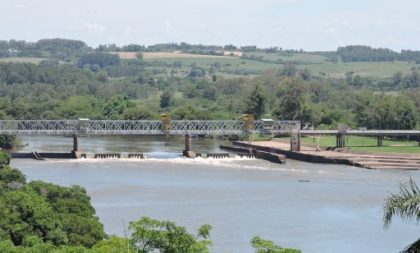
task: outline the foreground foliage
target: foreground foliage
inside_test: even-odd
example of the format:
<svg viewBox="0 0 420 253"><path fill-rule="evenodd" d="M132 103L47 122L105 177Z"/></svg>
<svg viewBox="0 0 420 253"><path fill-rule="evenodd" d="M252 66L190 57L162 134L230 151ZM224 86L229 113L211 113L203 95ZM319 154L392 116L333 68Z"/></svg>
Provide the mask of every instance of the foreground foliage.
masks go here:
<svg viewBox="0 0 420 253"><path fill-rule="evenodd" d="M252 237L251 244L255 251L255 253L301 253L301 251L299 250L287 248L283 248L279 246L274 244L272 241L266 240L263 239L258 236Z"/></svg>
<svg viewBox="0 0 420 253"><path fill-rule="evenodd" d="M410 178L408 182L400 185L400 190L399 192L388 197L383 208L384 210L384 214L383 218L384 222L384 227L388 228L391 223L393 217L398 216L405 220L410 221L415 221L418 223L420 220L420 190L415 181ZM420 252L420 238L417 241L410 245L401 252L403 253L416 253Z"/></svg>
<svg viewBox="0 0 420 253"><path fill-rule="evenodd" d="M35 181L27 183L24 175L19 171L8 166L4 166L0 171L0 241L7 240L18 246L36 244L41 242L57 246L62 245L70 245L90 247L104 238L105 234L102 225L96 216L93 208L90 203L90 199L85 190L78 186L64 187L39 181Z"/></svg>
<svg viewBox="0 0 420 253"><path fill-rule="evenodd" d="M16 136L14 135L4 134L0 134L0 148L3 149L10 149L14 147L16 145L17 141Z"/></svg>

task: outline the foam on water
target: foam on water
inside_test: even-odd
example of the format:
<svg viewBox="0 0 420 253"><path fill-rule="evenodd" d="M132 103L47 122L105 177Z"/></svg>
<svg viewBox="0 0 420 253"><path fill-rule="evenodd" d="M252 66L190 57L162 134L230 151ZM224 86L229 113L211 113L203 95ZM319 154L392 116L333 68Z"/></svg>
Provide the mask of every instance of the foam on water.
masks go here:
<svg viewBox="0 0 420 253"><path fill-rule="evenodd" d="M164 157L166 158L151 158L149 157L141 159L133 158L104 158L106 159L90 158L72 159L68 160L62 159L49 159L43 162L54 163L76 163L99 164L97 165L112 163L134 163L145 164L152 163L181 165L179 164L192 165L208 165L211 169L228 168L238 170L263 170L267 171L272 170L288 172L308 173L310 171L301 168L297 169L293 166L289 166L271 163L266 161L259 160L255 158L241 157L237 156L233 157L219 158L211 158L213 157L205 158L199 157L192 159L180 156L177 156L173 158ZM251 162L248 165L247 162Z"/></svg>

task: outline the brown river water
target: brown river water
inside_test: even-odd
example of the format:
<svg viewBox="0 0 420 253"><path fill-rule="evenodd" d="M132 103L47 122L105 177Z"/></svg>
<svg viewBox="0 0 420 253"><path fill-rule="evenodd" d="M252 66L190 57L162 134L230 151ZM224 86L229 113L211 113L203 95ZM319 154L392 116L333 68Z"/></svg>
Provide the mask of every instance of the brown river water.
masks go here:
<svg viewBox="0 0 420 253"><path fill-rule="evenodd" d="M298 248L307 253L366 252L375 253L398 252L420 236L420 228L414 223L407 223L396 217L388 230L383 230L382 207L385 197L398 190L399 183L407 181L411 177L420 183L420 172L391 170L385 171L369 170L341 165L312 164L290 160L284 166L265 161L246 158L242 159L187 159L180 156L183 146L183 138L147 137L92 137L79 139L82 151L90 153L113 152L142 152L149 157L144 160L112 159L52 160L41 161L29 160L13 160L11 165L22 170L30 180L41 180L67 186L77 184L86 188L99 217L109 234L124 235L128 222L143 216L174 221L194 232L202 223L213 225L211 236L213 243L212 252L252 253L249 241L253 235L259 235L284 247ZM29 143L20 151L59 151L68 152L72 147L72 137L21 137L22 143ZM198 151L219 151L218 145L226 142L208 139L195 139L192 146Z"/></svg>

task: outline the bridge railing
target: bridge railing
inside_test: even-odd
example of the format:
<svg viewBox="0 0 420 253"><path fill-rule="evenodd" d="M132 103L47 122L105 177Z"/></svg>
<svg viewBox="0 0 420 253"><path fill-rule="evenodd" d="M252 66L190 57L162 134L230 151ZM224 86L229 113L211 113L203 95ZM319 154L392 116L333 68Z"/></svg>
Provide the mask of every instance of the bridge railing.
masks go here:
<svg viewBox="0 0 420 253"><path fill-rule="evenodd" d="M124 134L153 135L157 135L162 134L162 125L161 121L155 120L140 120L136 121L126 120L91 120L86 123L86 129L83 129L86 134L105 135L121 134L126 135Z"/></svg>
<svg viewBox="0 0 420 253"><path fill-rule="evenodd" d="M0 120L0 133L7 134L41 134L45 133L54 134L73 134L77 132L79 123L78 120Z"/></svg>
<svg viewBox="0 0 420 253"><path fill-rule="evenodd" d="M239 134L243 133L245 125L243 121L225 120L227 121L207 121L195 120L189 121L177 120L172 121L170 133L175 135L190 134L198 134L221 135L230 135Z"/></svg>
<svg viewBox="0 0 420 253"><path fill-rule="evenodd" d="M300 125L300 121L255 121L255 129L254 133L275 134L286 134L290 133L292 129L300 129L301 123Z"/></svg>
<svg viewBox="0 0 420 253"><path fill-rule="evenodd" d="M235 135L245 133L245 122L238 120L175 120L171 121L169 126L164 127L162 121L156 120L59 120L0 120L0 133L13 134L41 134L50 135L73 134L110 135L164 135L162 134L177 135L195 134L202 135ZM255 121L255 129L251 131L254 133L271 133L275 134L282 133L289 133L292 128L296 128L300 126L299 122L293 121L270 121L269 123L260 121Z"/></svg>

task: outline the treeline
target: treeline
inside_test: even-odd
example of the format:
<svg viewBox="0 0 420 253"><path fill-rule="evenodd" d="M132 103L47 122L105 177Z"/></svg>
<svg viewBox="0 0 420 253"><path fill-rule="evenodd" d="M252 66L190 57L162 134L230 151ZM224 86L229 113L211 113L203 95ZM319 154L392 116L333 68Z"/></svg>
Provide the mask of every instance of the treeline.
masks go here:
<svg viewBox="0 0 420 253"><path fill-rule="evenodd" d="M67 64L42 63L38 65L26 63L0 63L0 119L73 119L77 118L106 119L158 119L161 113L168 113L175 119L235 119L244 112L251 112L259 117L287 120L298 120L320 128L336 128L338 124L346 124L356 127L364 127L386 129L410 129L418 127L420 107L419 74L417 69L406 75L398 74L386 85L402 85L406 91L395 91L387 93L366 90L369 80L356 75L350 75L345 79L332 80L314 76L307 70L302 70L291 64L285 66L278 70L267 71L262 75L254 77L226 78L202 67L192 66L188 74L184 76L163 75L145 68L139 60L139 65L113 65L95 69L85 66L81 68ZM110 78L110 71L115 71L123 66L132 66L132 75L119 78ZM171 71L178 71L175 65ZM259 86L256 94L254 87ZM252 101L258 97L261 101Z"/></svg>
<svg viewBox="0 0 420 253"><path fill-rule="evenodd" d="M223 46L215 45L191 44L183 42L179 43L162 43L148 46L136 44L131 44L120 46L115 45L117 44L101 44L96 48L92 48L82 41L66 39L60 39L43 39L36 42L30 42L14 40L4 41L6 40L0 41L0 57L9 57L13 56L24 57L39 57L52 58L61 60L65 60L71 57L77 57L88 53L97 52L148 52L171 51L178 51L201 54L211 54L218 55L223 54L223 51L265 52L271 53L278 52L288 52L292 53L299 52L303 52L303 50L285 50L281 47L259 48L253 45L247 46L236 46L231 44Z"/></svg>
<svg viewBox="0 0 420 253"><path fill-rule="evenodd" d="M281 77L275 85L268 89L262 87L269 87L271 80L257 78L255 82L259 83L253 91L249 92L245 104L245 112L253 114L260 118L269 112L274 118L282 120L299 120L303 124L308 123L317 128L327 128L336 129L338 125L343 124L348 125L354 128L362 127L366 127L370 129L411 129L416 128L419 118L419 92L403 94L403 93L386 94L382 93L376 94L372 92L362 90L356 91L343 84L326 83L319 80L310 80L306 81L299 77Z"/></svg>
<svg viewBox="0 0 420 253"><path fill-rule="evenodd" d="M206 224L201 226L196 234L189 233L186 228L169 221L160 221L145 217L129 223L129 233L124 238L105 234L103 226L96 215L85 189L79 186L64 187L57 185L40 181L27 182L25 176L19 170L12 168L8 165L10 156L0 151L0 252L15 253L116 253L124 252L129 253L210 253L211 242L210 237L211 226ZM268 240L256 236L251 239L251 245L257 253L300 253L300 250L283 248Z"/></svg>
<svg viewBox="0 0 420 253"><path fill-rule="evenodd" d="M270 53L285 53L292 54L305 52L304 50L284 49L280 47L259 48L253 45L247 46L237 46L230 44L223 46L213 45L191 44L183 42L179 43L164 43L147 46L136 44L131 44L120 46L113 44L106 44L100 45L96 48L91 48L83 41L64 39L43 39L36 42L30 42L13 40L5 41L0 41L0 57L41 57L66 61L73 61L84 55L96 52L149 52L172 51L180 51L188 53L215 55L223 55L225 51L259 52ZM349 45L351 46L339 47L336 52L306 52L326 56L328 60L334 62L338 60L345 62L362 62L407 61L420 63L420 51L404 50L397 52L384 48L373 48L369 46L357 45Z"/></svg>
<svg viewBox="0 0 420 253"><path fill-rule="evenodd" d="M87 46L85 42L76 40L60 39L43 39L36 42L29 42L13 40L5 41L0 41L0 57L10 57L14 56L19 57L40 57L51 58L61 60L69 60L76 57L80 56L93 51L93 49Z"/></svg>
<svg viewBox="0 0 420 253"><path fill-rule="evenodd" d="M216 45L191 44L183 42L179 43L164 43L147 46L142 45L134 44L125 45L120 47L115 44L109 44L99 45L97 49L98 51L109 52L149 52L172 51L179 51L191 53L204 53L206 52L210 54L223 54L223 51L232 51L255 52L259 52L274 53L278 52L291 53L300 53L304 52L303 49L296 50L292 49L284 49L278 46L266 48L260 48L254 45L242 46L237 46L230 44L222 46Z"/></svg>
<svg viewBox="0 0 420 253"><path fill-rule="evenodd" d="M369 62L404 61L413 61L420 65L420 51L403 50L400 52L396 52L392 50L384 48L374 48L367 46L356 45L354 46L338 47L337 53L340 58L343 62Z"/></svg>
<svg viewBox="0 0 420 253"><path fill-rule="evenodd" d="M388 91L417 89L420 88L420 73L418 68L412 68L409 73L404 74L400 72L395 73L391 78L383 79L376 79L367 77L363 77L353 72L347 72L345 79L346 83L350 86L358 88L362 88L379 91Z"/></svg>
<svg viewBox="0 0 420 253"><path fill-rule="evenodd" d="M66 39L43 39L36 42L30 42L14 40L4 41L0 41L0 57L9 57L13 56L22 57L43 57L69 61L89 53L98 52L148 52L171 51L179 51L191 53L217 55L222 55L224 51L262 52L269 53L301 53L305 52L304 50L284 49L280 47L259 48L253 45L247 46L237 46L230 44L223 46L214 45L192 44L183 42L179 43L164 43L147 46L136 44L131 44L120 46L113 44L104 44L100 45L96 48L92 48L82 41ZM420 51L404 50L397 52L384 48L373 48L369 46L359 45L348 45L350 46L339 47L336 52L308 52L306 53L318 54L326 56L333 62L338 58L345 62L358 62L401 61L412 61L420 63Z"/></svg>

